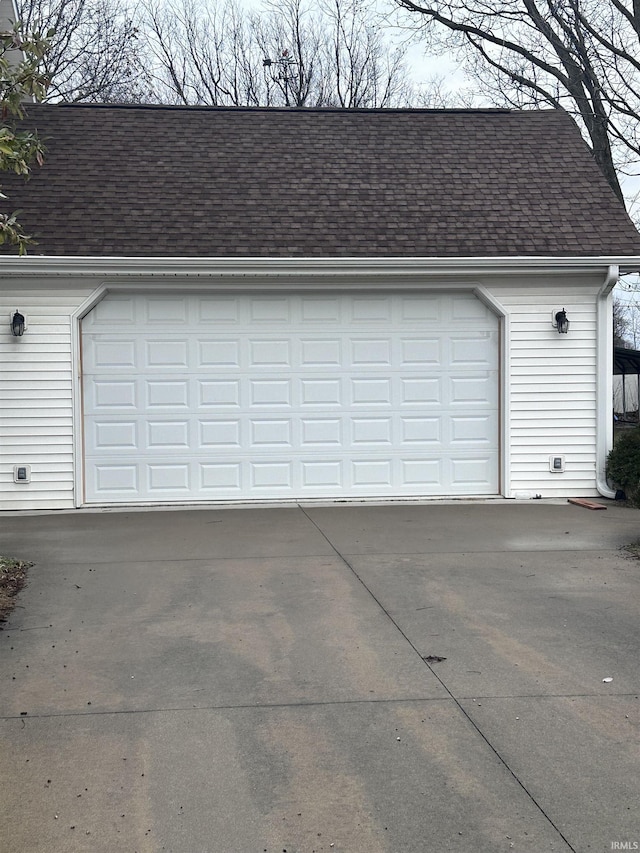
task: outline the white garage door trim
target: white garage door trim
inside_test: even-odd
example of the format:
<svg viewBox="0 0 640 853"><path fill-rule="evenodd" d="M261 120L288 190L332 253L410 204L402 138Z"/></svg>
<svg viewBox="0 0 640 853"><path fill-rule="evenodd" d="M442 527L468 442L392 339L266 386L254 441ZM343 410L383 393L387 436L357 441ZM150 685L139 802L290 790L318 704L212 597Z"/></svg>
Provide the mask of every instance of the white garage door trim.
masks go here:
<svg viewBox="0 0 640 853"><path fill-rule="evenodd" d="M409 290L405 292L258 293L136 293L113 297L155 306L148 334L120 315L110 333L112 343L126 342L134 363L145 349L155 389L181 383L187 394L173 401L185 415L195 414L185 398L203 393L202 369L180 372L186 351L198 346L231 344L237 338L238 316L227 321L225 333L212 332L211 322L200 323L200 340L186 314L204 305L209 314L216 299L216 330L220 323L221 298L227 306L238 300L252 313L253 328L240 334L245 361L228 367L229 388L235 385L236 396L226 404L217 396L218 417L201 419L196 428L224 427L229 431L239 413L247 440L231 435L232 453L201 464L201 452L186 460L193 437L185 441L185 430L193 432L194 424L170 411L170 400L149 399L159 416L152 422L142 416L139 402L152 392L122 372L123 364L113 368L138 401L138 412L129 400L128 434L111 428L119 418L87 400L86 465L89 487L87 504L173 503L316 498L378 498L496 494L498 490L498 359L499 319L467 290L450 293ZM436 350L443 345L443 317L420 317L420 306L433 305L435 299L457 313L454 337L446 345L459 350L452 383L467 388L460 399L449 398L459 413L449 424L451 442L461 448L482 421L484 434L471 450L458 450L452 465L465 474L433 478L435 441L425 440L424 427L437 428L432 412L425 414L435 399L423 395L438 359L412 359L409 350L422 334ZM315 342L328 358L328 342L348 356L350 368L336 376L336 365L304 364L303 342L311 354ZM126 489L108 489L115 464L133 471L133 462L114 442L126 443L138 457L136 473ZM312 430L340 430L340 440L350 446L347 457L308 441ZM98 428L109 437L99 459L91 459ZM97 340L85 330L84 353L86 380L92 356L89 350ZM92 485L90 468L101 465L103 484ZM486 387L491 373L491 393L480 400L476 392L480 384ZM410 426L423 430L422 438L411 446ZM161 433L165 446L163 456L151 447ZM190 301L182 320L174 299ZM481 350L490 340L490 370ZM253 376L240 377L251 361ZM342 330L336 338L336 319L342 320ZM421 389L412 400L406 388ZM441 467L448 460L441 453L436 461ZM291 309L286 318L281 310L285 302ZM148 465L143 477L139 472L140 463ZM337 304L340 316L329 316ZM226 475L227 489L218 488ZM194 496L193 481L198 482L198 494ZM221 449L220 435L213 442ZM141 422L146 436L141 442ZM282 324L274 333L273 322ZM216 394L222 393L218 378ZM243 396L248 405L237 404ZM88 386L89 398L96 389Z"/></svg>

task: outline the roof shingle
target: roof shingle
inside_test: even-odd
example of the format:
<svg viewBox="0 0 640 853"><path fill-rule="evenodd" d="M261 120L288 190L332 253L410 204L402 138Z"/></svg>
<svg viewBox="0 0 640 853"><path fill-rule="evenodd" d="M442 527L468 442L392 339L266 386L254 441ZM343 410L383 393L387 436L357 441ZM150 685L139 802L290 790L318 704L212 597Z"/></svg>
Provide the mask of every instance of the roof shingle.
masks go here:
<svg viewBox="0 0 640 853"><path fill-rule="evenodd" d="M12 209L19 209L22 225L38 241L29 254L81 256L162 257L473 257L640 255L640 236L600 172L571 118L562 112L289 109L181 108L97 105L31 105L24 124L37 129L47 145L44 168L35 170L27 183L11 175L0 178Z"/></svg>

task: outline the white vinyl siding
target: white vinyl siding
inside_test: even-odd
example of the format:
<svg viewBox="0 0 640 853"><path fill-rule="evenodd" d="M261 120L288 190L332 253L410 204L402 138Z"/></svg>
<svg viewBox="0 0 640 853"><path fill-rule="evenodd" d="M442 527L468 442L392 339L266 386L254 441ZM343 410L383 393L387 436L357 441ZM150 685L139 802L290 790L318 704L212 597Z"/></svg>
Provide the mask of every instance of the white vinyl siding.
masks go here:
<svg viewBox="0 0 640 853"><path fill-rule="evenodd" d="M505 342L502 357L509 381L501 400L508 427L503 457L510 460L508 471L503 471L507 494L532 492L549 498L596 494L596 299L603 275L579 276L566 274L549 277L474 277L472 282L459 280L456 286L482 285L507 311L510 340ZM73 366L71 317L96 289L97 282L44 277L40 280L0 280L0 510L46 510L74 507ZM28 315L29 329L20 340L10 336L9 314L18 308ZM551 312L565 307L571 323L568 335L559 335L551 326ZM31 464L33 481L28 485L13 484L13 465ZM566 473L553 475L549 470L549 455L565 456ZM189 289L189 281L175 281L175 291Z"/></svg>
<svg viewBox="0 0 640 853"><path fill-rule="evenodd" d="M74 502L71 315L92 291L94 287L60 288L16 282L16 288L10 296L3 287L0 297L0 509L50 509L73 508ZM27 315L28 329L21 338L14 338L9 329L9 316L16 309ZM32 481L28 484L14 484L13 479L13 466L19 464L31 465Z"/></svg>
<svg viewBox="0 0 640 853"><path fill-rule="evenodd" d="M510 382L508 393L510 408L510 479L511 495L534 493L547 497L592 496L597 494L596 483L596 295L602 280L594 277L591 286L585 286L585 280L566 276L549 286L541 286L533 281L519 283L519 287L493 286L492 292L508 311L510 318ZM559 334L551 325L552 312L565 308L570 321L569 334ZM553 456L565 456L565 473L556 474L549 471L549 457Z"/></svg>

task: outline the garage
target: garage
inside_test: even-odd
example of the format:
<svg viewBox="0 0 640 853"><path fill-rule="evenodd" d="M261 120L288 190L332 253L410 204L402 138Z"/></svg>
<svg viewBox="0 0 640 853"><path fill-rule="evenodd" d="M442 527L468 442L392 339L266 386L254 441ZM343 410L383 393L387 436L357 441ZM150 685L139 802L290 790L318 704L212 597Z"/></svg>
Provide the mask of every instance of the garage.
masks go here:
<svg viewBox="0 0 640 853"><path fill-rule="evenodd" d="M344 499L426 496L490 495L498 493L498 319L472 292L450 290L446 292L274 292L108 293L81 321L81 353L85 503L94 504L178 503L225 500Z"/></svg>

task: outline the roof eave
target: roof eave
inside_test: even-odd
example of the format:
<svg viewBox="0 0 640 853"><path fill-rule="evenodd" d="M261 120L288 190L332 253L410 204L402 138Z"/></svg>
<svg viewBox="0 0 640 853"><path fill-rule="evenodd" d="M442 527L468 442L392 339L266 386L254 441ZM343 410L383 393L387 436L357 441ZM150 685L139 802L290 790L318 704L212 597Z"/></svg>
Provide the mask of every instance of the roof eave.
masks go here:
<svg viewBox="0 0 640 853"><path fill-rule="evenodd" d="M396 277L455 277L477 275L518 273L522 274L595 272L615 266L620 268L620 274L640 271L640 255L580 256L565 257L543 256L450 258L446 257L392 257L388 258L364 257L293 258L227 257L175 257L21 256L0 256L0 278L39 275L58 277L151 277L155 278L228 277L317 277L347 275Z"/></svg>

